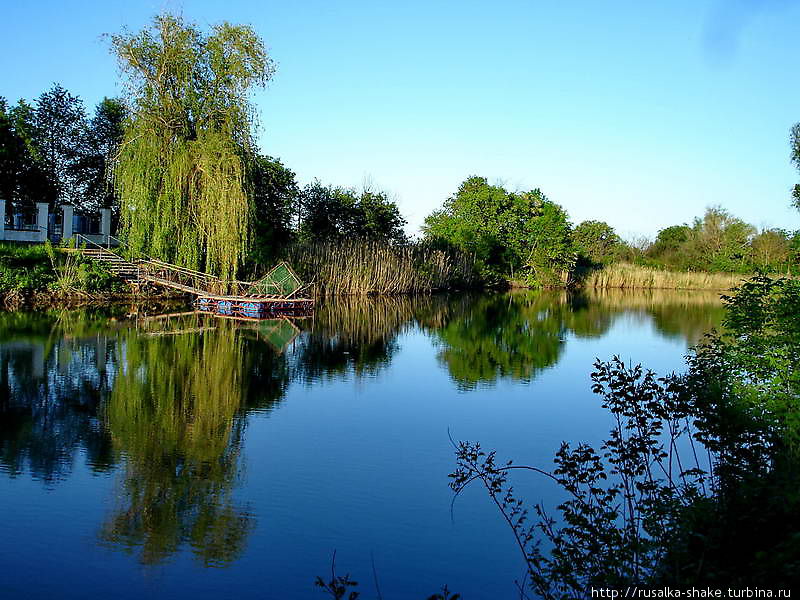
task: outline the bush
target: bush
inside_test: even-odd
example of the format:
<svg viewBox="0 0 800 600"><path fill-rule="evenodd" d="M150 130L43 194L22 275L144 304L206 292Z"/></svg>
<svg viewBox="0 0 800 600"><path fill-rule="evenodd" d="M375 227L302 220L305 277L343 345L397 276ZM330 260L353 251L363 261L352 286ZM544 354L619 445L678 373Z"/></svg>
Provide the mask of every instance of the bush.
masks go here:
<svg viewBox="0 0 800 600"><path fill-rule="evenodd" d="M50 292L65 294L100 294L124 290L125 285L102 265L77 253L59 252L48 242L44 244L30 244L0 243L0 295L27 295Z"/></svg>
<svg viewBox="0 0 800 600"><path fill-rule="evenodd" d="M638 366L629 368L617 358L595 364L593 391L603 397L603 406L614 415L615 425L599 451L587 445L561 444L552 473L536 467L497 462L495 453L483 451L478 443L460 442L457 446L458 467L451 476L456 495L475 480L482 484L511 527L526 565L529 585L540 598L590 598L592 588L635 586L689 586L791 588L800 578L800 386L800 282L756 276L727 298L726 333L713 334L687 357L688 373L660 378ZM559 506L560 519L551 518L540 504L533 507L538 520L528 525L529 508L515 495L508 476L515 469L542 474L565 490L570 498Z"/></svg>

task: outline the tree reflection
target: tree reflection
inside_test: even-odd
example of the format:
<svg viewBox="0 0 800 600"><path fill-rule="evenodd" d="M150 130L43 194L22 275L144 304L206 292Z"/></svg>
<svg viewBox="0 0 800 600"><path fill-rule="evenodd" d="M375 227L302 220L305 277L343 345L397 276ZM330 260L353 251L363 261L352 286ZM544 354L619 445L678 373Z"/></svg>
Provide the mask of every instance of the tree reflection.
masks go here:
<svg viewBox="0 0 800 600"><path fill-rule="evenodd" d="M398 350L397 336L413 323L416 312L431 302L429 297L402 297L350 298L330 299L320 305L312 321L305 324L306 330L292 359L294 376L306 383L343 375L352 372L357 376L374 376L387 367Z"/></svg>
<svg viewBox="0 0 800 600"><path fill-rule="evenodd" d="M460 390L469 390L481 385L492 385L502 378L529 382L543 370L557 364L569 336L581 338L597 338L606 334L618 318L632 314L650 320L662 335L682 339L689 345L699 342L703 334L720 324L722 313L722 306L718 296L711 294L691 294L655 291L634 294L608 291L582 293L523 291L518 290L503 294L464 296L450 303L437 315L427 315L422 324L432 335L440 349L438 357Z"/></svg>
<svg viewBox="0 0 800 600"><path fill-rule="evenodd" d="M490 384L501 378L529 381L540 371L556 363L563 350L565 329L564 315L569 309L563 302L554 302L551 294L520 292L519 293L484 295L472 298L450 314L445 323L431 331L440 348L439 359L447 368L452 378L460 389L474 389L479 383Z"/></svg>
<svg viewBox="0 0 800 600"><path fill-rule="evenodd" d="M44 314L0 313L0 468L14 476L26 471L51 484L70 474L78 454L85 455L91 470L120 469L116 504L98 533L102 543L129 551L146 564L161 563L187 547L206 566L226 566L242 554L255 521L246 504L235 497L242 475L242 445L248 417L253 411L271 411L282 399L292 381L317 382L344 376L371 377L384 372L400 349L400 333L417 326L433 338L440 361L460 389L468 390L504 379L528 381L558 362L570 337L602 337L620 316L633 314L650 320L661 333L694 343L720 319L721 307L717 299L699 295L598 293L577 294L518 291L502 294L340 299L322 303L313 318L296 324L283 321L240 323L194 313L147 316L147 310L129 307L106 311L74 311Z"/></svg>
<svg viewBox="0 0 800 600"><path fill-rule="evenodd" d="M61 334L61 315L57 313L0 313L0 411L0 465L14 477L27 470L46 483L51 484L67 476L72 470L77 452L82 451L91 469L97 471L108 470L114 462L110 438L98 420L99 408L110 390L110 377L105 367L107 358L113 353L113 341L105 334L66 337ZM81 323L87 330L96 319L85 315Z"/></svg>
<svg viewBox="0 0 800 600"><path fill-rule="evenodd" d="M698 344L706 333L721 326L724 314L724 308L719 296L716 292L694 291L652 290L594 290L587 290L583 296L588 305L608 314L634 313L651 318L656 329L663 336L683 341L688 345Z"/></svg>
<svg viewBox="0 0 800 600"><path fill-rule="evenodd" d="M227 565L242 553L254 521L246 507L234 501L233 495L241 470L240 448L248 411L269 411L284 396L290 377L286 358L274 344L299 331L291 324L275 323L272 327L245 325L194 314L126 319L80 311L42 315L0 314L0 331L5 332L0 348L0 465L14 477L27 470L35 477L53 483L70 474L77 452L85 454L92 469L102 470L121 465L119 504L103 525L99 538L105 543L126 548L146 564L162 562L186 545L204 565Z"/></svg>
<svg viewBox="0 0 800 600"><path fill-rule="evenodd" d="M104 414L116 451L127 458L122 483L122 503L102 528L101 539L136 552L144 564L160 563L186 543L205 566L225 566L241 555L255 520L246 507L234 501L234 490L240 474L240 453L247 408L268 408L283 396L289 373L274 351L256 338L242 336L235 323L199 316L170 322L170 327L159 331L129 332L124 337L125 358Z"/></svg>

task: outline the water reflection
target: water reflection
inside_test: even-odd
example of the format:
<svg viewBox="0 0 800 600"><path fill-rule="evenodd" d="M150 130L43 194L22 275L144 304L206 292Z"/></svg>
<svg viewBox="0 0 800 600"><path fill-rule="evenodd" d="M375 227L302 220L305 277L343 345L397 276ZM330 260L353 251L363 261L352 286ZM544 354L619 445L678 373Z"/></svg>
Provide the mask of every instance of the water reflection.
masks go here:
<svg viewBox="0 0 800 600"><path fill-rule="evenodd" d="M248 536L256 525L255 509L236 495L243 478L242 450L249 414L272 411L280 404L293 381L316 386L330 379L378 377L390 367L403 342L402 333L420 330L436 343L439 365L429 365L431 370L445 369L458 389L469 390L503 380L531 381L543 370L556 365L571 339L605 336L621 317L648 320L661 334L694 343L721 319L720 301L710 294L598 293L586 294L516 292L499 294L337 300L321 304L312 320L239 323L196 312L153 316L139 309L26 314L0 313L0 469L15 478L26 472L52 486L70 475L80 455L94 472L114 471L117 479L114 503L96 535L100 543L129 552L144 564L159 564L187 548L203 566L226 566L245 553Z"/></svg>
<svg viewBox="0 0 800 600"><path fill-rule="evenodd" d="M416 315L434 301L430 297L402 297L360 298L345 298L324 302L318 308L311 322L306 323L306 331L299 341L299 347L293 358L293 372L297 378L307 383L343 376L352 373L358 376L376 376L388 366L399 348L397 337L414 323Z"/></svg>
<svg viewBox="0 0 800 600"><path fill-rule="evenodd" d="M557 364L569 337L596 338L606 335L616 320L626 315L649 320L663 336L683 339L689 346L697 343L704 334L721 323L723 306L716 294L667 292L658 290L639 293L616 291L591 291L581 294L519 290L510 293L478 296L448 303L444 312L424 322L439 348L438 358L460 389L469 390L481 385L491 385L502 379L530 382L540 372Z"/></svg>
<svg viewBox="0 0 800 600"><path fill-rule="evenodd" d="M50 485L70 474L78 450L82 449L91 468L96 471L108 470L114 463L111 440L99 417L99 408L112 387L111 374L106 368L110 358L109 336L99 332L100 325L89 316L41 314L32 315L10 313L0 317L0 407L0 467L14 477L27 470ZM108 328L107 319L102 319L102 328Z"/></svg>

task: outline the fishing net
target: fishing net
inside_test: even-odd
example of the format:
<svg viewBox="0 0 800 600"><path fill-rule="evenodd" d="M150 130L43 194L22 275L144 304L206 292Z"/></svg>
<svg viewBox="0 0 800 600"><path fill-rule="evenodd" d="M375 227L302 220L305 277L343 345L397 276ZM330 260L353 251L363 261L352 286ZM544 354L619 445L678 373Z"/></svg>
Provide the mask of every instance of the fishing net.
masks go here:
<svg viewBox="0 0 800 600"><path fill-rule="evenodd" d="M253 283L248 290L248 295L267 295L274 296L289 297L298 291L303 287L303 283L299 278L292 270L287 263L282 262L277 265L266 275L261 279Z"/></svg>

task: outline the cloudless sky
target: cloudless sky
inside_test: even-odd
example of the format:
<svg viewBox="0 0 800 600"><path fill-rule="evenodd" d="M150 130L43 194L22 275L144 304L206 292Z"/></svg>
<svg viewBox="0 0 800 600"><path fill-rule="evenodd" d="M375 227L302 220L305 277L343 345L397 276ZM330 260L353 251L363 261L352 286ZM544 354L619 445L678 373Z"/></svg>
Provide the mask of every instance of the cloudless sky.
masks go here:
<svg viewBox="0 0 800 600"><path fill-rule="evenodd" d="M251 24L264 39L278 68L272 83L253 97L261 113L260 144L263 152L280 158L304 184L318 178L324 183L359 187L366 178L393 194L413 231L470 175L478 174L517 190L538 187L566 208L576 224L585 219L605 220L625 236L652 235L667 225L690 221L710 205L721 205L754 225L800 229L800 214L790 207L790 190L800 177L789 161L788 130L800 117L799 38L800 2L785 0L678 0L670 2L420 1L285 2L232 0L104 1L5 0L0 28L0 94L12 102L22 97L32 100L56 82L83 98L90 110L102 97L121 94L118 71L102 34L143 28L154 14L169 10L205 26L224 20Z"/></svg>

